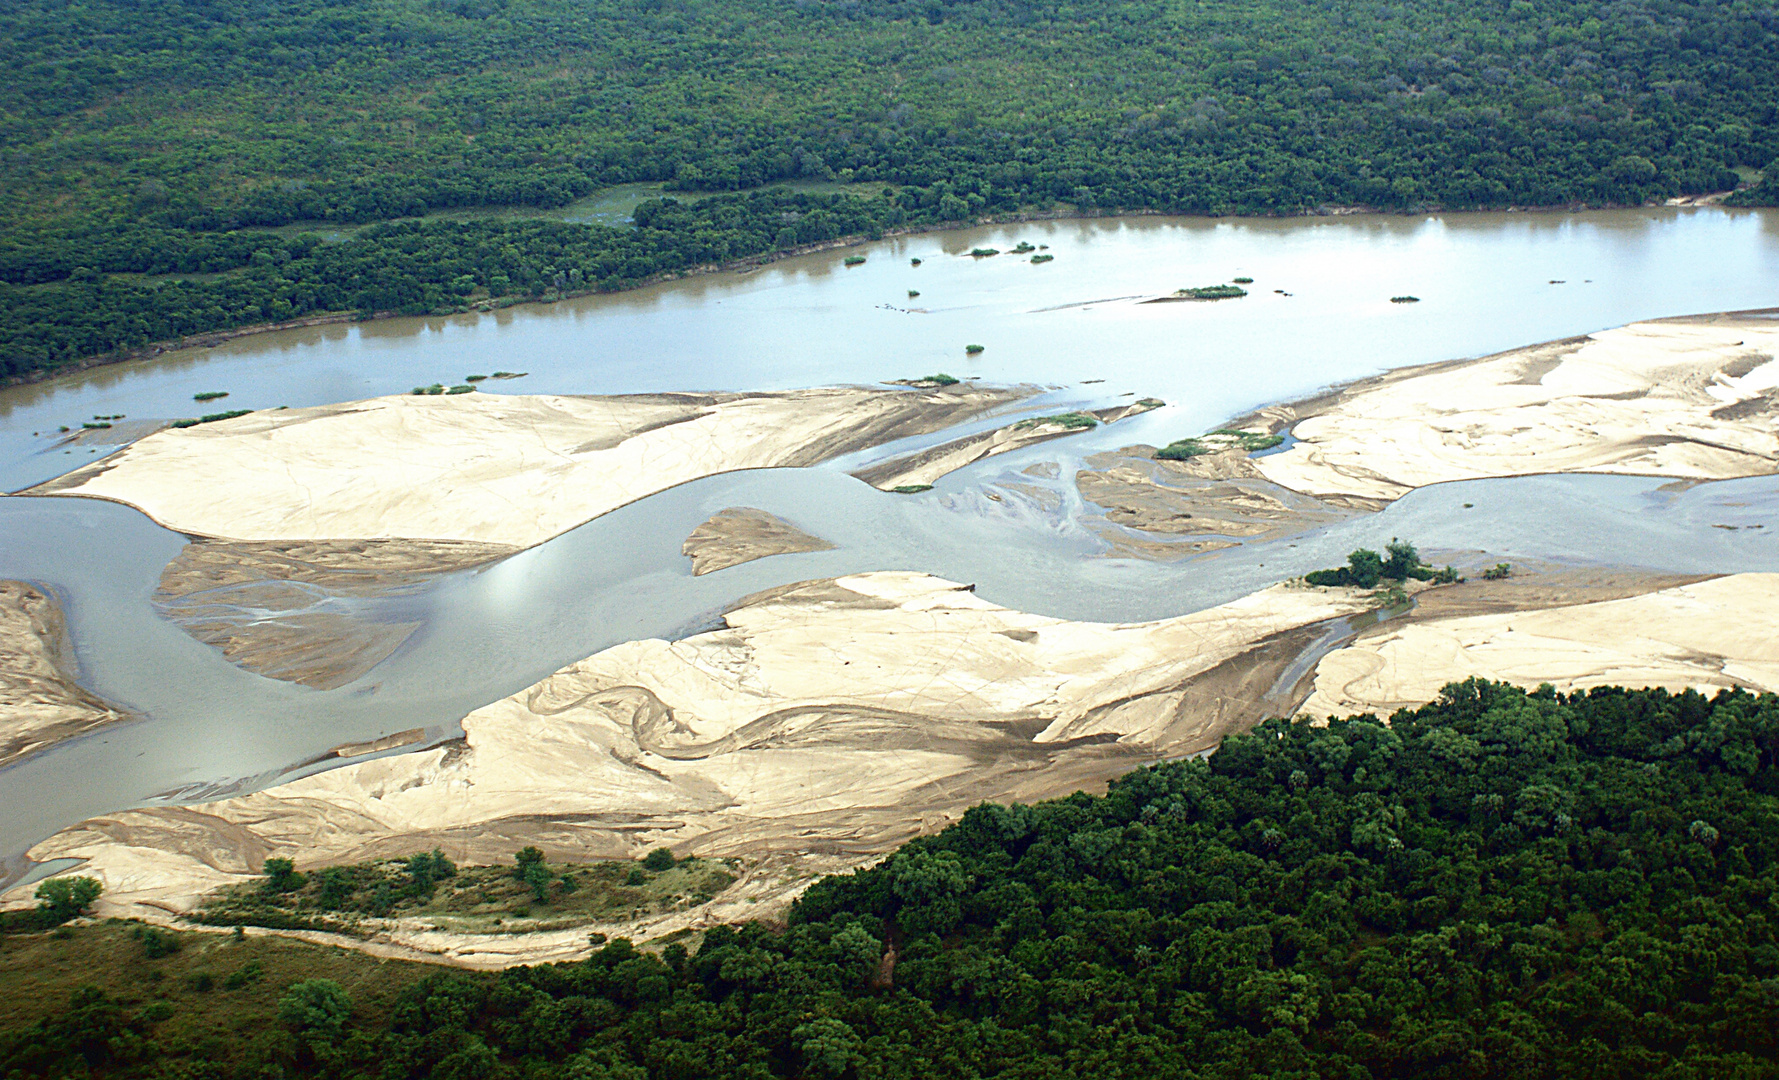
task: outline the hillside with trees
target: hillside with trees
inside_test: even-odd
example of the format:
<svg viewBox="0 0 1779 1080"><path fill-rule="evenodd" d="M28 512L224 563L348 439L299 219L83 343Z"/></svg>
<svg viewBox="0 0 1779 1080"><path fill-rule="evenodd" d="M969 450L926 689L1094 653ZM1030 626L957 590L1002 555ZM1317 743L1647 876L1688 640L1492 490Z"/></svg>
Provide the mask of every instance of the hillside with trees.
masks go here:
<svg viewBox="0 0 1779 1080"><path fill-rule="evenodd" d="M899 1077L1311 1078L1418 1077L1770 1077L1779 1071L1779 944L1772 907L1779 884L1779 698L1724 691L1715 697L1605 688L1569 696L1471 680L1419 710L1327 723L1269 721L1205 759L1159 764L1116 780L1103 798L1084 794L1031 806L980 805L943 833L912 842L875 867L815 884L784 927L713 928L693 950L676 941L655 954L612 941L586 961L487 974L407 971L402 987L357 1000L339 980L259 970L279 1021L211 1040L161 1035L173 1025L226 1012L237 987L179 995L151 975L146 947L112 957L126 990L85 989L0 1036L0 1076L508 1078Z"/></svg>
<svg viewBox="0 0 1779 1080"><path fill-rule="evenodd" d="M1728 188L1779 152L1770 87L1779 82L1772 8L1746 0L1518 0L1473 4L1436 0L1331 5L1285 0L1202 3L1191 0L794 0L23 0L0 8L0 185L0 376L183 335L327 312L454 311L467 302L620 288L661 274L843 236L1020 211L1154 210L1193 213L1294 214L1333 204L1398 209L1629 203ZM564 208L608 186L647 181L695 196L793 184L801 194L733 195L693 207L646 203L641 241L622 228L562 219Z"/></svg>

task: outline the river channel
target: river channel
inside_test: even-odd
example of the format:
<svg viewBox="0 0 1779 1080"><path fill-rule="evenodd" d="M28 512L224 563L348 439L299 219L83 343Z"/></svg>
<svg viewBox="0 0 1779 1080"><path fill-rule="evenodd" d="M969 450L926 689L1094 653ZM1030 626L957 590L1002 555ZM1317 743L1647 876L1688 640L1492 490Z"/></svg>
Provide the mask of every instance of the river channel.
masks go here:
<svg viewBox="0 0 1779 1080"><path fill-rule="evenodd" d="M317 608L421 627L392 657L349 685L323 692L250 674L156 615L148 597L185 540L122 505L72 498L0 499L0 577L42 582L64 602L84 686L146 717L60 746L0 773L0 856L13 856L54 829L108 809L254 789L309 768L331 745L417 727L446 738L465 714L615 642L703 629L735 598L785 582L864 570L915 569L974 584L987 600L1056 617L1130 621L1178 614L1226 601L1400 534L1438 552L1701 572L1779 570L1779 542L1770 531L1714 527L1767 523L1779 508L1779 480L1764 478L1680 488L1640 477L1534 477L1440 485L1317 532L1171 564L1106 557L1103 543L1074 520L1073 467L1094 450L1194 435L1230 415L1393 366L1483 354L1650 317L1772 305L1779 282L1779 214L1679 209L1590 213L1232 221L1152 218L1028 224L903 238L610 296L447 319L388 321L269 334L0 392L0 486L13 491L90 460L107 448L63 445L53 432L99 414L148 419L191 415L194 392L228 390L227 407L305 406L366 397L500 369L530 373L490 392L613 393L658 390L767 389L870 381L935 372L1049 386L1045 408L1109 404L1141 394L1170 402L1155 413L963 469L923 496L888 496L846 476L846 463L710 477L637 502L505 561L376 599L320 596ZM765 559L695 579L678 545L702 519L727 506L758 506L836 544L835 550ZM1248 298L1217 304L1138 305L1135 298L1252 276ZM1048 501L1018 494L1042 483L1018 471L1038 460L1062 465ZM1011 248L1023 239L1056 259L1036 266L1023 256L969 257L973 247Z"/></svg>

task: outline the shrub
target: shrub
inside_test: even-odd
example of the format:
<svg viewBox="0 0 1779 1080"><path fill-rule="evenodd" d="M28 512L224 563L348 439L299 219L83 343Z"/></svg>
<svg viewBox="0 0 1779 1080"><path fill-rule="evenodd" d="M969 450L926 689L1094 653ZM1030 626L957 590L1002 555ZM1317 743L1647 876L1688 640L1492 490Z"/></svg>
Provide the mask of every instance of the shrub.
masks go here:
<svg viewBox="0 0 1779 1080"><path fill-rule="evenodd" d="M527 846L514 854L515 861L514 878L522 882L526 881L529 869L534 865L538 865L544 863L544 854L534 846Z"/></svg>
<svg viewBox="0 0 1779 1080"><path fill-rule="evenodd" d="M193 395L193 400L201 403L222 398L229 396L229 392L223 391L211 391L197 393Z"/></svg>
<svg viewBox="0 0 1779 1080"><path fill-rule="evenodd" d="M846 257L844 260L844 265L849 267L864 264L867 260L867 256L858 255Z"/></svg>
<svg viewBox="0 0 1779 1080"><path fill-rule="evenodd" d="M970 344L965 347L966 354L971 355L981 354L985 350L985 346L978 344Z"/></svg>
<svg viewBox="0 0 1779 1080"><path fill-rule="evenodd" d="M269 893L286 893L301 888L306 880L305 876L295 872L293 861L283 858L268 858L262 865L262 874L267 878L263 888Z"/></svg>
<svg viewBox="0 0 1779 1080"><path fill-rule="evenodd" d="M1253 283L1254 279L1248 276L1239 276L1232 279L1235 284L1242 285Z"/></svg>
<svg viewBox="0 0 1779 1080"><path fill-rule="evenodd" d="M181 942L176 935L150 925L138 925L132 929L131 936L140 946L143 957L147 959L159 959L176 953L181 948Z"/></svg>
<svg viewBox="0 0 1779 1080"><path fill-rule="evenodd" d="M293 984L279 1003L279 1018L298 1033L312 1039L323 1038L330 1041L340 1035L352 1009L351 999L337 982L326 979L310 979Z"/></svg>
<svg viewBox="0 0 1779 1080"><path fill-rule="evenodd" d="M672 869L676 864L675 858L670 849L664 847L651 850L642 861L643 867L652 872L661 872Z"/></svg>
<svg viewBox="0 0 1779 1080"><path fill-rule="evenodd" d="M1248 294L1246 290L1235 285L1220 284L1216 285L1179 289L1174 296L1196 300L1215 300L1244 297Z"/></svg>
<svg viewBox="0 0 1779 1080"><path fill-rule="evenodd" d="M1482 576L1486 580L1502 580L1511 576L1512 570L1510 563L1503 562L1484 570Z"/></svg>
<svg viewBox="0 0 1779 1080"><path fill-rule="evenodd" d="M38 900L38 910L45 918L60 923L84 914L90 906L103 892L103 886L93 877L52 877L40 883L34 893L34 898Z"/></svg>

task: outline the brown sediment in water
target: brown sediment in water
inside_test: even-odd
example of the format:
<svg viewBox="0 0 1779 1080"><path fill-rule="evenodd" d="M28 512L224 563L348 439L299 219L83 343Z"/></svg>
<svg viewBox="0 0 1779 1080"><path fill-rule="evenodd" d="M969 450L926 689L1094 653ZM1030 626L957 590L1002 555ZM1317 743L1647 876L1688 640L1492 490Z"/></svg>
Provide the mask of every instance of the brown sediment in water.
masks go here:
<svg viewBox="0 0 1779 1080"><path fill-rule="evenodd" d="M413 587L438 575L495 561L518 550L507 545L452 541L362 539L299 541L193 541L164 569L152 601L158 613L201 642L219 649L230 661L256 674L326 690L347 684L370 670L406 641L419 624L378 622L338 611L312 610L327 597L374 597Z"/></svg>
<svg viewBox="0 0 1779 1080"><path fill-rule="evenodd" d="M65 740L115 722L136 718L77 686L77 674L61 608L53 596L30 584L17 581L0 581L0 768L12 764Z"/></svg>
<svg viewBox="0 0 1779 1080"><path fill-rule="evenodd" d="M732 507L720 511L694 529L682 545L682 553L692 560L694 577L770 556L833 549L832 543L806 533L775 515L755 508Z"/></svg>

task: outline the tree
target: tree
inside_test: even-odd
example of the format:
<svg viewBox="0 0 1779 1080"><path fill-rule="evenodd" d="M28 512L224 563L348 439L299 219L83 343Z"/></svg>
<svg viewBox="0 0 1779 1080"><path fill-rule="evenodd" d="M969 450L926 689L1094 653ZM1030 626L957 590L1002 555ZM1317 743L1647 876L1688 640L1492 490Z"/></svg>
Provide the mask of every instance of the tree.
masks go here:
<svg viewBox="0 0 1779 1080"><path fill-rule="evenodd" d="M39 903L39 910L48 919L58 924L82 915L103 892L101 883L92 877L52 877L39 884L34 894Z"/></svg>
<svg viewBox="0 0 1779 1080"><path fill-rule="evenodd" d="M657 873L672 869L676 863L675 857L669 848L658 848L651 851L643 860L644 869Z"/></svg>
<svg viewBox="0 0 1779 1080"><path fill-rule="evenodd" d="M532 867L541 865L545 862L543 852L534 846L528 846L515 853L515 868L513 872L515 879L524 882L528 881L529 872Z"/></svg>
<svg viewBox="0 0 1779 1080"><path fill-rule="evenodd" d="M310 979L293 984L279 1003L279 1018L300 1035L313 1039L333 1040L338 1038L352 1011L352 1002L339 983L326 979Z"/></svg>
<svg viewBox="0 0 1779 1080"><path fill-rule="evenodd" d="M1383 564L1381 572L1382 577L1400 581L1405 580L1420 567L1422 561L1414 544L1393 537L1386 547L1387 557Z"/></svg>
<svg viewBox="0 0 1779 1080"><path fill-rule="evenodd" d="M292 861L284 858L269 858L263 863L262 872L266 879L265 888L268 892L277 893L290 892L302 887L306 879L303 875L296 873Z"/></svg>

